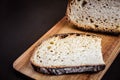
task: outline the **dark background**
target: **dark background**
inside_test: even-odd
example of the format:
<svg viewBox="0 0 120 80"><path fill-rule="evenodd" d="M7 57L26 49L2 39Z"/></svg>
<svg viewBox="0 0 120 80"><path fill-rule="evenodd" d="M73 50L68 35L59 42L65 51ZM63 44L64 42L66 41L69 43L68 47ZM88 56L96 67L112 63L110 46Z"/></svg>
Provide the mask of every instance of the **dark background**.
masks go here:
<svg viewBox="0 0 120 80"><path fill-rule="evenodd" d="M67 2L67 0L0 0L0 80L31 80L30 78L14 70L12 66L14 61L26 50L35 42L45 33L62 18L65 14ZM111 66L107 72L104 76L102 80L120 80L120 74L119 76L120 70L120 55L118 55L118 56Z"/></svg>

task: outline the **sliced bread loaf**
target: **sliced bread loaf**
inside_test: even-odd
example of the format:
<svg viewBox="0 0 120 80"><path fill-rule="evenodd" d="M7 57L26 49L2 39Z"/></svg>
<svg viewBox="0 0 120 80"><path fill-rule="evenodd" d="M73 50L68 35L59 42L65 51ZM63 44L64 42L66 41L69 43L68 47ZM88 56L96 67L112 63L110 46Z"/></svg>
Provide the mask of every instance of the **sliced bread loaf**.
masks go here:
<svg viewBox="0 0 120 80"><path fill-rule="evenodd" d="M36 71L47 74L53 74L57 75L62 74L74 73L91 72L97 72L103 70L105 68L105 64L103 60L101 49L101 38L97 37L93 35L86 34L80 33L69 33L65 34L57 34L43 41L35 50L30 60L33 67Z"/></svg>
<svg viewBox="0 0 120 80"><path fill-rule="evenodd" d="M70 0L69 5L68 3L67 11L66 15L67 15L69 21L76 25L77 25L77 27L81 29L94 31L105 32L111 33L120 34L120 0Z"/></svg>

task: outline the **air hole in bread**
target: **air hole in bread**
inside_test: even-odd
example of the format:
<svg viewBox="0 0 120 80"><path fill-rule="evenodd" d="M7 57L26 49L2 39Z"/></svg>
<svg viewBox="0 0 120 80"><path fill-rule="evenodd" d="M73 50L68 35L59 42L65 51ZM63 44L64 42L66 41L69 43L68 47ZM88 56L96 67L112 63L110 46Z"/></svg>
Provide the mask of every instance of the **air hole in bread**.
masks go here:
<svg viewBox="0 0 120 80"><path fill-rule="evenodd" d="M93 5L91 3L88 5Z"/></svg>
<svg viewBox="0 0 120 80"><path fill-rule="evenodd" d="M94 4L93 7L95 7Z"/></svg>
<svg viewBox="0 0 120 80"><path fill-rule="evenodd" d="M99 1L101 0L97 0Z"/></svg>
<svg viewBox="0 0 120 80"><path fill-rule="evenodd" d="M97 25L94 25L96 28L100 26Z"/></svg>
<svg viewBox="0 0 120 80"><path fill-rule="evenodd" d="M78 0L76 1L80 1L82 0Z"/></svg>
<svg viewBox="0 0 120 80"><path fill-rule="evenodd" d="M86 36L90 36L88 33Z"/></svg>
<svg viewBox="0 0 120 80"><path fill-rule="evenodd" d="M55 52L56 55L58 52Z"/></svg>
<svg viewBox="0 0 120 80"><path fill-rule="evenodd" d="M62 63L64 60L61 60Z"/></svg>
<svg viewBox="0 0 120 80"><path fill-rule="evenodd" d="M100 9L99 12L101 13Z"/></svg>
<svg viewBox="0 0 120 80"><path fill-rule="evenodd" d="M53 50L50 50L50 52L53 52Z"/></svg>
<svg viewBox="0 0 120 80"><path fill-rule="evenodd" d="M81 17L84 18L84 16Z"/></svg>
<svg viewBox="0 0 120 80"><path fill-rule="evenodd" d="M39 57L41 56L37 55L38 58L41 58Z"/></svg>
<svg viewBox="0 0 120 80"><path fill-rule="evenodd" d="M108 4L105 5L108 6Z"/></svg>
<svg viewBox="0 0 120 80"><path fill-rule="evenodd" d="M88 2L84 0L82 3L82 7L84 7L87 3Z"/></svg>
<svg viewBox="0 0 120 80"><path fill-rule="evenodd" d="M109 28L104 28L107 30Z"/></svg>
<svg viewBox="0 0 120 80"><path fill-rule="evenodd" d="M102 6L105 8L106 8L106 6Z"/></svg>
<svg viewBox="0 0 120 80"><path fill-rule="evenodd" d="M88 11L90 8L91 7L87 7Z"/></svg>
<svg viewBox="0 0 120 80"><path fill-rule="evenodd" d="M92 16L87 16L90 18Z"/></svg>
<svg viewBox="0 0 120 80"><path fill-rule="evenodd" d="M116 16L119 16L117 13Z"/></svg>
<svg viewBox="0 0 120 80"><path fill-rule="evenodd" d="M69 54L68 52L67 54Z"/></svg>
<svg viewBox="0 0 120 80"><path fill-rule="evenodd" d="M97 19L100 20L100 18Z"/></svg>
<svg viewBox="0 0 120 80"><path fill-rule="evenodd" d="M90 21L91 23L95 23L94 22L91 18Z"/></svg>
<svg viewBox="0 0 120 80"><path fill-rule="evenodd" d="M117 21L117 19L114 20Z"/></svg>
<svg viewBox="0 0 120 80"><path fill-rule="evenodd" d="M86 19L87 20L88 20L87 16Z"/></svg>
<svg viewBox="0 0 120 80"><path fill-rule="evenodd" d="M78 20L75 21L78 23Z"/></svg>
<svg viewBox="0 0 120 80"><path fill-rule="evenodd" d="M119 28L120 26L118 25L117 24L116 28Z"/></svg>
<svg viewBox="0 0 120 80"><path fill-rule="evenodd" d="M113 24L110 25L113 26Z"/></svg>
<svg viewBox="0 0 120 80"><path fill-rule="evenodd" d="M67 37L69 35L65 34L63 35L61 35L60 38L62 39Z"/></svg>
<svg viewBox="0 0 120 80"><path fill-rule="evenodd" d="M73 2L69 3L72 5L73 5Z"/></svg>
<svg viewBox="0 0 120 80"><path fill-rule="evenodd" d="M72 61L74 61L73 59Z"/></svg>
<svg viewBox="0 0 120 80"><path fill-rule="evenodd" d="M55 61L56 61L56 59L52 60Z"/></svg>
<svg viewBox="0 0 120 80"><path fill-rule="evenodd" d="M39 53L39 51L36 52Z"/></svg>
<svg viewBox="0 0 120 80"><path fill-rule="evenodd" d="M104 22L108 21L106 20L108 19L104 19Z"/></svg>
<svg viewBox="0 0 120 80"><path fill-rule="evenodd" d="M83 46L81 47L88 47L85 45ZM89 34L89 36L90 36L90 35Z"/></svg>
<svg viewBox="0 0 120 80"><path fill-rule="evenodd" d="M42 60L39 61L42 63Z"/></svg>
<svg viewBox="0 0 120 80"><path fill-rule="evenodd" d="M51 49L51 46L48 46L47 48L48 50Z"/></svg>
<svg viewBox="0 0 120 80"><path fill-rule="evenodd" d="M71 9L68 10L71 12Z"/></svg>
<svg viewBox="0 0 120 80"><path fill-rule="evenodd" d="M54 44L53 40L52 42L51 40L50 44Z"/></svg>
<svg viewBox="0 0 120 80"><path fill-rule="evenodd" d="M80 34L76 34L76 36L80 36Z"/></svg>
<svg viewBox="0 0 120 80"><path fill-rule="evenodd" d="M64 19L69 20L67 17Z"/></svg>
<svg viewBox="0 0 120 80"><path fill-rule="evenodd" d="M113 19L115 17L110 17Z"/></svg>

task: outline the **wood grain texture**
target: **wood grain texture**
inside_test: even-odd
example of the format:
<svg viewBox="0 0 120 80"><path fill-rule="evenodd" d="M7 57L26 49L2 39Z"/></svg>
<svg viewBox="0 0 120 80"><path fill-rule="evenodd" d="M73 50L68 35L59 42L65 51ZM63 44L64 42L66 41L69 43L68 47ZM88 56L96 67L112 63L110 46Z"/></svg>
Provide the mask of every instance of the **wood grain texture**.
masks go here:
<svg viewBox="0 0 120 80"><path fill-rule="evenodd" d="M81 31L79 30L74 28L74 25L73 25L66 20L66 17L65 17L54 26L45 34L37 41L28 49L16 60L13 64L14 69L34 79L45 80L100 80L105 73L108 69L120 51L120 36L110 35L98 33L96 33ZM96 34L96 35L101 37L102 39L102 48L103 58L106 64L106 68L102 71L97 73L91 74L75 74L63 75L57 76L41 74L33 70L33 69L30 63L30 58L32 54L35 47L39 45L39 44L43 39L47 38L52 35L54 34L63 33L71 33L69 32L77 33L81 32L85 33Z"/></svg>

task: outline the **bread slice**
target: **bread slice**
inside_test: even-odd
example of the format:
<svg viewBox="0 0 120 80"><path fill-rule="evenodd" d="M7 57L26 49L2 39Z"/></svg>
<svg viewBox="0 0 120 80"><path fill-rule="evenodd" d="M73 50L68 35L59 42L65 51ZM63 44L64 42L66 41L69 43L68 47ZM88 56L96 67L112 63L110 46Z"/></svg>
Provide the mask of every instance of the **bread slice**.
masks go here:
<svg viewBox="0 0 120 80"><path fill-rule="evenodd" d="M86 30L101 32L105 32L109 33L120 34L120 0L70 0L70 3L69 1L66 14L67 16L69 21L76 25L77 25L77 27L81 29Z"/></svg>
<svg viewBox="0 0 120 80"><path fill-rule="evenodd" d="M35 50L30 60L32 65L35 70L36 71L47 74L53 74L57 75L62 74L76 73L89 72L97 72L103 70L105 68L105 64L103 60L101 49L101 38L97 37L94 35L85 34L81 33L69 33L65 34L57 34L47 39L40 44Z"/></svg>

